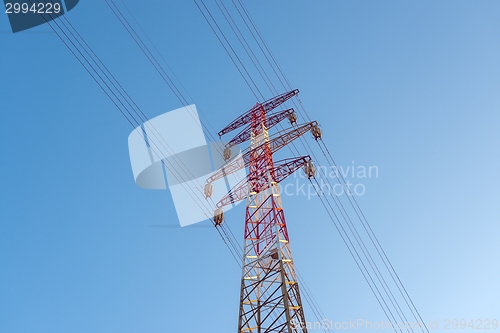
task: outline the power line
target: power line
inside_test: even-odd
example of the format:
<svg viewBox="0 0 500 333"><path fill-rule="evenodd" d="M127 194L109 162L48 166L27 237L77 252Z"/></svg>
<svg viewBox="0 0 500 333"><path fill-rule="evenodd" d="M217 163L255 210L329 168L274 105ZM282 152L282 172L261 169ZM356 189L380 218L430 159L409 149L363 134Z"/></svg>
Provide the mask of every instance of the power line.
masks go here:
<svg viewBox="0 0 500 333"><path fill-rule="evenodd" d="M140 124L133 114L132 114L127 105L132 108L135 114L141 119L141 115L133 107L133 105L137 106L123 88L116 80L80 35L67 19L63 16L61 19L62 27L55 20L51 21L44 18L47 23L63 43L70 51L89 74L132 126L138 130L136 126ZM153 142L154 147L151 147L153 152L159 157L157 150L158 146ZM188 189L187 193L192 197L195 204L199 205ZM224 237L219 230L217 230L220 235L226 244ZM71 31L65 22L67 22L75 32ZM178 181L178 176L174 172L174 176ZM76 37L77 34L84 44ZM199 207L203 209L203 202ZM30 0L30 5L35 3ZM49 18L54 19L49 13ZM168 168L166 164L162 162L165 167ZM210 213L206 216L210 218ZM91 56L94 55L98 60ZM104 66L105 71L100 65ZM96 67L101 71L99 73ZM178 182L183 185L183 182ZM87 50L84 45L89 49ZM58 28L57 30L54 25Z"/></svg>
<svg viewBox="0 0 500 333"><path fill-rule="evenodd" d="M352 222L341 202L338 200L339 204L334 200L338 208L344 217L345 220L358 243L361 249L382 286L390 301L399 315L405 318L406 317L399 304L380 271L377 265L373 259L359 233ZM290 86L290 84L283 71L277 62L276 59L270 50L267 44L264 40L243 4L238 0L238 2L243 10L240 11L234 0L232 0L233 4L242 18L242 19L254 38L263 54L272 68L278 78L284 87L286 87L284 83L285 81ZM302 109L309 121L310 118L300 99L298 99L300 107L299 110ZM415 314L411 306L410 307L405 297L405 301L416 319ZM250 24L248 24L243 15L244 12ZM283 82L277 73L279 72L283 78ZM382 258L383 263L387 266L386 261ZM254 34L251 28L252 26L256 33ZM235 34L242 43L236 32ZM373 231L370 226L370 230L373 234ZM377 239L377 243L380 247L380 244ZM234 28L230 25L234 33ZM269 55L268 56L264 50L265 49ZM414 308L413 302L410 300L413 306ZM398 276L398 283L400 280ZM274 62L274 67L272 63L272 62ZM356 203L356 206L360 207ZM379 251L378 247L376 251ZM396 283L399 289L399 285ZM403 289L406 290L403 285ZM366 228L364 224L362 225ZM393 276L394 281L396 281Z"/></svg>

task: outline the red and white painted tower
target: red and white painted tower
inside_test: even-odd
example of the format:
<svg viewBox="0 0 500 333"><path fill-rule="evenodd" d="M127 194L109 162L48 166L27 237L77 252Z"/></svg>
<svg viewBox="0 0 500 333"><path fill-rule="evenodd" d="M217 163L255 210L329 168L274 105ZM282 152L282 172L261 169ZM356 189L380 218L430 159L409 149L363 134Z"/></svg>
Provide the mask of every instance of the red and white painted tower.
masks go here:
<svg viewBox="0 0 500 333"><path fill-rule="evenodd" d="M238 332L262 333L267 332L308 332L300 323L306 323L299 289L282 202L278 183L302 167L309 178L314 176L314 167L309 156L296 157L275 162L272 157L275 152L310 130L316 139L320 137L321 133L317 123L312 122L290 128L270 136L268 130L284 119L288 119L292 125L296 123L296 117L293 109L270 113L276 107L298 94L298 90L294 90L257 104L247 112L235 120L219 132L219 137L240 127L246 126L239 134L226 145L225 157L228 161L223 171L215 174L208 180L208 184L215 180L244 167L248 167L249 171L246 180L234 188L222 199L218 202L214 220L217 225L223 222L222 207L238 200L247 199L244 234L244 244L239 313ZM238 160L230 160L230 146L250 140L250 146L243 153L243 158Z"/></svg>

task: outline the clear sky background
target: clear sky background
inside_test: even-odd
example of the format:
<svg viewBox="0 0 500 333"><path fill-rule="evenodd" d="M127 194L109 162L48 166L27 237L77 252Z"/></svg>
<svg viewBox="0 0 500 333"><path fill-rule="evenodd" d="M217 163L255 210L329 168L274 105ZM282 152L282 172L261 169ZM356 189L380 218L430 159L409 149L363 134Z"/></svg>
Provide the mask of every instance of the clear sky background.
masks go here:
<svg viewBox="0 0 500 333"><path fill-rule="evenodd" d="M357 199L425 321L439 321L442 332L445 319L500 319L499 221L500 217L499 135L500 113L500 3L496 1L278 1L244 1L293 86L301 90L300 96L311 117L321 122L326 144L340 166L377 166L379 177L349 179L364 186L367 192ZM205 221L200 227L180 228L169 191L147 191L134 185L126 140L132 128L47 25L12 35L6 14L0 17L0 118L1 197L0 204L0 333L200 332L231 332L236 330L241 272L215 230ZM124 0L184 85L200 111L217 131L257 102L192 1L138 1ZM386 319L318 200L301 195L283 196L296 266L328 319L335 321L363 318L376 322ZM181 106L103 1L82 1L67 17L150 118ZM226 221L241 240L245 209L242 204L226 214ZM306 303L307 320L314 320ZM263 88L266 98L273 95Z"/></svg>

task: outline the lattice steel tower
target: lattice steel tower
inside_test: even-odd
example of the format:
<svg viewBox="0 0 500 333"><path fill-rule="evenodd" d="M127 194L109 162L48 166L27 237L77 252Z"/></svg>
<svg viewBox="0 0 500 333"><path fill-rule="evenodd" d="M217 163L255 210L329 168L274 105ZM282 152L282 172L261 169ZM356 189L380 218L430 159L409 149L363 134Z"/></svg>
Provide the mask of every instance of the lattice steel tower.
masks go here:
<svg viewBox="0 0 500 333"><path fill-rule="evenodd" d="M256 105L247 112L232 122L217 134L221 136L240 127L245 126L243 130L225 146L224 157L227 161L224 170L214 174L208 180L204 191L208 197L211 193L211 183L223 176L245 167L249 168L248 177L218 202L214 220L217 225L224 221L222 207L236 201L247 199L244 235L243 270L242 268L238 332L264 333L269 332L308 332L300 323L306 324L296 275L278 183L302 167L309 178L316 174L310 156L303 156L274 162L273 153L310 130L316 140L321 137L321 132L316 121L295 126L297 118L293 109L284 110L269 114L271 110L298 94L298 90L293 90ZM250 140L250 146L242 152L242 159L231 159L231 146L241 143ZM288 118L293 127L270 136L268 130L283 120Z"/></svg>

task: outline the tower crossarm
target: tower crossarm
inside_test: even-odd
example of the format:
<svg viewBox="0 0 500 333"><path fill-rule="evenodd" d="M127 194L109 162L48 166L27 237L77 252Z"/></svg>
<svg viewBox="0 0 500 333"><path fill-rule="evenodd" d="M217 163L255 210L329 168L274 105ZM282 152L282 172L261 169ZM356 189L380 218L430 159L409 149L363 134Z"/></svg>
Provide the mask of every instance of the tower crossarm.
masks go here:
<svg viewBox="0 0 500 333"><path fill-rule="evenodd" d="M318 123L315 121L311 121L313 122L306 123L290 130L290 128L284 130L277 133L270 139L269 143L271 152L273 153L277 151L287 145L291 142L300 137L309 131L318 126Z"/></svg>
<svg viewBox="0 0 500 333"><path fill-rule="evenodd" d="M242 155L241 158L236 157L227 163L221 168L210 176L207 180L207 183L211 183L245 167L249 165L251 154L255 154L253 156L256 160L264 155L264 146L269 145L271 153L273 153L277 151L314 128L319 124L315 121L300 125L290 130L290 128L286 129L275 134L269 141L254 148L250 147L242 151Z"/></svg>
<svg viewBox="0 0 500 333"><path fill-rule="evenodd" d="M276 163L273 169L269 170L269 173L265 171L261 172L255 172L251 173L228 192L216 205L217 209L233 203L246 199L249 193L256 194L268 188L272 184L280 183L282 181L306 164L311 159L309 155L300 157L284 159Z"/></svg>
<svg viewBox="0 0 500 333"><path fill-rule="evenodd" d="M274 109L278 106L285 102L289 99L295 96L299 93L299 89L297 89L290 91L274 97L262 103L258 103L248 111L237 118L228 125L218 133L219 137L251 122L252 116L256 109L263 108L265 114L266 114Z"/></svg>
<svg viewBox="0 0 500 333"><path fill-rule="evenodd" d="M280 111L272 114L267 117L265 125L267 129L269 129L275 126L279 123L284 119L288 117L294 113L294 109L291 108L286 110ZM225 145L227 147L231 147L244 142L248 141L251 137L252 133L251 128L251 125L247 125L244 129ZM257 133L253 133L255 135L259 134L262 128L258 126L259 132Z"/></svg>

